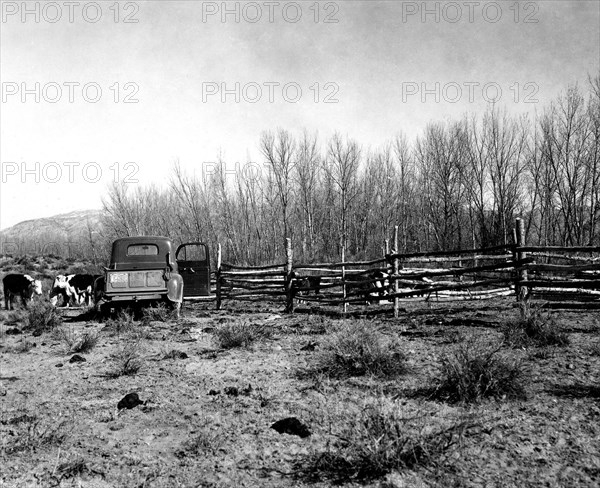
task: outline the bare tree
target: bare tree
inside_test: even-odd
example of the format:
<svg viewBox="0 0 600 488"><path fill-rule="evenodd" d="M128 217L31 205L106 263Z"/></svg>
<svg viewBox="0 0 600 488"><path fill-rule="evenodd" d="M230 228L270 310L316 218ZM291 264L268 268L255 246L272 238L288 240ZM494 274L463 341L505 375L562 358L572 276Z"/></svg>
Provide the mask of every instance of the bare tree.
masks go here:
<svg viewBox="0 0 600 488"><path fill-rule="evenodd" d="M313 255L315 248L315 240L316 236L315 223L315 214L318 203L317 195L318 187L320 182L321 158L318 150L316 133L313 137L304 131L298 146L294 175L294 184L297 197L300 224L298 226L301 230L302 256Z"/></svg>
<svg viewBox="0 0 600 488"><path fill-rule="evenodd" d="M341 250L347 250L350 210L352 205L358 194L357 178L361 155L361 150L357 142L350 140L343 141L342 137L336 133L330 140L328 146L328 156L324 168L331 179L337 196L337 200L340 217L339 236Z"/></svg>
<svg viewBox="0 0 600 488"><path fill-rule="evenodd" d="M464 187L461 175L465 172L462 169L467 153L467 140L465 127L463 123L457 123L445 125L439 123L428 125L424 136L417 139L416 150L416 159L419 165L422 194L428 225L426 231L432 230L437 249L450 249L461 245L463 231L461 222Z"/></svg>
<svg viewBox="0 0 600 488"><path fill-rule="evenodd" d="M569 245L582 244L585 240L586 219L589 215L589 207L591 203L592 185L595 176L589 173L594 167L588 163L590 142L593 136L591 129L591 121L586 112L585 101L577 86L568 88L565 95L559 96L557 103L551 105L541 121L543 157L552 170L558 198L562 223L562 243Z"/></svg>
<svg viewBox="0 0 600 488"><path fill-rule="evenodd" d="M285 238L291 237L289 222L290 203L293 195L292 188L293 176L293 172L296 161L296 145L294 140L290 133L284 130L280 129L276 136L270 132L264 132L261 137L261 150L272 172L276 185L278 197L280 201L282 215L283 237L282 246L285 246Z"/></svg>

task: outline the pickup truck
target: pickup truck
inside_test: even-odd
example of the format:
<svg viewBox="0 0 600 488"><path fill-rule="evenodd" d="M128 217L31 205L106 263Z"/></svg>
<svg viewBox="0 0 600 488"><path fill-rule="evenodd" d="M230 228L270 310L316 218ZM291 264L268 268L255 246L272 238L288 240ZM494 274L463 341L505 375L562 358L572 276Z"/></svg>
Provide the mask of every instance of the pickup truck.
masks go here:
<svg viewBox="0 0 600 488"><path fill-rule="evenodd" d="M205 244L197 242L182 244L173 252L174 246L169 238L158 236L123 237L113 242L109 267L105 268L104 273L95 283L96 308L103 312L122 306L139 304L166 303L178 315L184 298L210 296L210 264L208 248Z"/></svg>

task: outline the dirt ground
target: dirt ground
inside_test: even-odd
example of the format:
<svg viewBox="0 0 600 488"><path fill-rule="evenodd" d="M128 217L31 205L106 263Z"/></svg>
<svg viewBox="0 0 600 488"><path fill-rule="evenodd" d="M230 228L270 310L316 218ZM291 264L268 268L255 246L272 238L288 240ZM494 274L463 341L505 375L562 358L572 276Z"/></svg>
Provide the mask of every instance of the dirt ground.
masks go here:
<svg viewBox="0 0 600 488"><path fill-rule="evenodd" d="M329 316L303 305L292 315L283 314L280 303L264 303L259 306L224 303L226 310L214 311L214 304L186 304L180 320L139 322L121 330L112 321L85 320L84 310L62 310L64 333L48 332L38 336L18 332L22 324L6 311L1 311L0 416L0 486L8 488L45 487L323 487L332 485L382 487L600 487L600 312L573 310L551 312L571 340L567 347L506 349L506 354L521 360L526 374L526 400L493 399L473 404L449 404L431 399L425 392L438 378L439 355L470 335L491 341L500 338L499 326L517 315L512 298L482 302L406 304L397 320L389 313L370 318L343 318ZM375 479L337 480L299 470L301 460L329 449L335 427L368 401L384 397L403 411L419 413L426 423L468 416L475 426L463 435L459 444L436 463L392 471ZM324 340L343 321L360 320L383 335L400 338L410 369L395 379L368 377L303 379L299 372L310 365ZM215 326L238 321L249 323L263 331L260 340L246 348L220 349L214 337ZM71 363L65 337L80 337L83 333L97 334L97 344L88 352L80 353L86 361ZM269 426L285 417L298 417L313 434L306 438L278 433ZM131 408L117 409L118 401L134 391L143 403ZM139 372L118 375L126 357L139 361Z"/></svg>

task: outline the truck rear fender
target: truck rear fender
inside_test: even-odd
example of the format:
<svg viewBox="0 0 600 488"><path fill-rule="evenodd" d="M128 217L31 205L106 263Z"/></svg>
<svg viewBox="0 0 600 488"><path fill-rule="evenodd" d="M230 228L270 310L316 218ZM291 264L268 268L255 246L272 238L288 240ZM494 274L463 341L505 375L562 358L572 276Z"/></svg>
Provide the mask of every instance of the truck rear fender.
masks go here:
<svg viewBox="0 0 600 488"><path fill-rule="evenodd" d="M181 303L183 299L183 280L182 276L177 273L170 273L170 278L167 282L167 298L172 302Z"/></svg>

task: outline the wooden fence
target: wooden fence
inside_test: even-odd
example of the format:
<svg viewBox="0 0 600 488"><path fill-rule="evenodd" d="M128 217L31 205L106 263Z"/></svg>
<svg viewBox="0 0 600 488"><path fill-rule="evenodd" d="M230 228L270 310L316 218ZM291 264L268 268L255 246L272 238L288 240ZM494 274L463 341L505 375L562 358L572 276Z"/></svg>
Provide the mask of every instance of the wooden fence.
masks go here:
<svg viewBox="0 0 600 488"><path fill-rule="evenodd" d="M285 311L292 312L299 301L332 306L341 305L344 309L353 304L370 304L393 308L396 317L402 301L429 300L471 300L514 295L519 302L535 298L593 301L600 307L600 246L561 247L551 246L527 246L524 241L523 222L517 218L513 243L494 247L449 251L397 253L398 228L395 229L394 249L381 258L369 261L344 261L336 263L297 264L292 261L291 240L287 239L286 263L258 267L240 266L222 262L219 251L216 275L216 294L217 308L221 308L223 300L245 300L249 301L280 300L285 303Z"/></svg>

